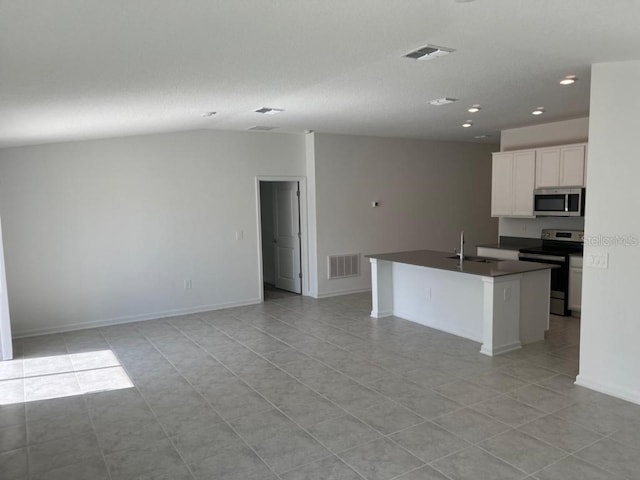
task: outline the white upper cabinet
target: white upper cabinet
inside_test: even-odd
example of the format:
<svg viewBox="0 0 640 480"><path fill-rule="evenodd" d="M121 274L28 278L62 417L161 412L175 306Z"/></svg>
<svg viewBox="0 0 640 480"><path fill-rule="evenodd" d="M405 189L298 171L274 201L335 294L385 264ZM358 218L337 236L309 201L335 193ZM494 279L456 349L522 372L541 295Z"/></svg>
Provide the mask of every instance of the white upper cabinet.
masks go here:
<svg viewBox="0 0 640 480"><path fill-rule="evenodd" d="M559 186L560 170L560 149L552 149L538 150L536 153L536 177L535 184L536 188Z"/></svg>
<svg viewBox="0 0 640 480"><path fill-rule="evenodd" d="M574 145L536 149L536 177L535 188L558 187L582 187L585 183L585 166L586 144Z"/></svg>
<svg viewBox="0 0 640 480"><path fill-rule="evenodd" d="M561 149L561 167L560 186L585 186L586 145L578 145L570 147L565 147Z"/></svg>
<svg viewBox="0 0 640 480"><path fill-rule="evenodd" d="M586 183L586 168L587 144L574 144L562 146L494 153L492 167L492 185L491 216L496 217L534 217L534 188L583 187Z"/></svg>
<svg viewBox="0 0 640 480"><path fill-rule="evenodd" d="M492 165L492 195L491 210L492 216L508 216L512 214L513 208L513 153L494 153Z"/></svg>
<svg viewBox="0 0 640 480"><path fill-rule="evenodd" d="M513 193L514 204L513 209L513 215L518 216L533 216L534 208L534 195L533 195L535 180L535 151L524 151L522 152L514 152L514 170Z"/></svg>
<svg viewBox="0 0 640 480"><path fill-rule="evenodd" d="M491 214L495 217L533 217L533 193L535 181L535 150L527 151L493 153L492 178L492 201Z"/></svg>

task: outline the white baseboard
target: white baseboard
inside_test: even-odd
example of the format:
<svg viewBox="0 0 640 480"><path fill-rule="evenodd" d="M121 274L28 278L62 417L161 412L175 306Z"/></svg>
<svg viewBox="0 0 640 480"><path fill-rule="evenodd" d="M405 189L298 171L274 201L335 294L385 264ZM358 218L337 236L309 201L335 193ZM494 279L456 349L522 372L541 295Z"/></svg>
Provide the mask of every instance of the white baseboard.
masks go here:
<svg viewBox="0 0 640 480"><path fill-rule="evenodd" d="M394 315L392 310L374 311L372 309L370 316L373 318L382 318L390 316Z"/></svg>
<svg viewBox="0 0 640 480"><path fill-rule="evenodd" d="M259 298L244 301L184 308L180 309L128 316L84 322L57 325L53 327L14 331L12 337L15 338L22 338L40 335L60 333L91 328L102 327L129 323L141 321L152 320L196 313L200 313L230 308L257 304L263 301Z"/></svg>
<svg viewBox="0 0 640 480"><path fill-rule="evenodd" d="M625 388L618 385L602 382L586 377L582 374L579 374L576 378L575 384L608 395L627 401L640 404L640 391Z"/></svg>
<svg viewBox="0 0 640 480"><path fill-rule="evenodd" d="M326 298L340 296L352 294L359 293L371 292L371 288L366 288L362 289L354 289L344 290L332 292L319 293L313 298L319 298L317 299Z"/></svg>
<svg viewBox="0 0 640 480"><path fill-rule="evenodd" d="M517 350L522 348L521 342L515 342L513 343L504 345L497 347L492 348L494 349L489 349L482 345L480 352L483 354L490 356L494 356L498 355Z"/></svg>

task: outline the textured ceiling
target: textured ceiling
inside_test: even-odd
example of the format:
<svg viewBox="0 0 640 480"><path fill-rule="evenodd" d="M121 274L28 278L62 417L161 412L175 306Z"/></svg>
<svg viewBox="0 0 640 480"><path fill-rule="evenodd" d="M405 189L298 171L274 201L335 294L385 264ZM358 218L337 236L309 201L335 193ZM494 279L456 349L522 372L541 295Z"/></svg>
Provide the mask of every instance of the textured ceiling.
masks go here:
<svg viewBox="0 0 640 480"><path fill-rule="evenodd" d="M255 125L278 126L277 132L320 132L468 141L481 134L491 134L495 143L502 129L588 115L590 64L600 62L640 59L640 0L477 0L466 4L448 0L33 0L0 0L0 147L103 137L193 129L245 130ZM408 60L401 56L428 43L457 49L451 55L429 61ZM428 100L446 96L460 99L454 104L442 107L426 105ZM252 112L262 106L284 108L286 112L267 116ZM580 77L573 87L560 87L557 83L567 73ZM545 106L546 114L535 118L530 112L537 106ZM477 102L483 109L471 115L466 109ZM203 119L200 113L214 110L219 114ZM475 122L469 129L459 127L468 118Z"/></svg>

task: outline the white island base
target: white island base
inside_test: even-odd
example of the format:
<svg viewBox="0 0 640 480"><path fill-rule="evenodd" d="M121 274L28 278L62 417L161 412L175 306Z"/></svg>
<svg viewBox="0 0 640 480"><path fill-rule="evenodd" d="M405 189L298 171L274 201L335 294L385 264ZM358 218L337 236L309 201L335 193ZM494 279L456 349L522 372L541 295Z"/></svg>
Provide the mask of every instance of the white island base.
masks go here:
<svg viewBox="0 0 640 480"><path fill-rule="evenodd" d="M545 269L498 276L483 276L370 258L372 270L372 317L380 318L392 315L482 343L480 353L492 356L519 349L522 345L543 340L545 331L549 328L549 311L550 269Z"/></svg>

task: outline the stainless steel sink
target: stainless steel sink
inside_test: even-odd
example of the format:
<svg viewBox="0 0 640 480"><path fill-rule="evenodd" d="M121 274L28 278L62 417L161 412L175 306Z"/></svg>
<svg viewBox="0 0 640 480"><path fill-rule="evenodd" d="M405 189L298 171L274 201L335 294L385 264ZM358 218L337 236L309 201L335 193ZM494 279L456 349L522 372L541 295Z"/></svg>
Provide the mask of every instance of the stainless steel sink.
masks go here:
<svg viewBox="0 0 640 480"><path fill-rule="evenodd" d="M493 263L497 261L497 260L482 257L472 256L465 256L463 261L467 261L481 263ZM452 256L446 258L454 259L458 259L460 258L456 255L457 256Z"/></svg>

